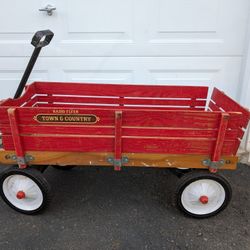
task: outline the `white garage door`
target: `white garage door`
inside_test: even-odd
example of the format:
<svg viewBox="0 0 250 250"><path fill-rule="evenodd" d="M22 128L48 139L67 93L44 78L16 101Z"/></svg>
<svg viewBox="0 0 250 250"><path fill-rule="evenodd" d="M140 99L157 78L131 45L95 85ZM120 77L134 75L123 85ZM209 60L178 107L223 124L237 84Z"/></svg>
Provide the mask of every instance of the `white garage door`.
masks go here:
<svg viewBox="0 0 250 250"><path fill-rule="evenodd" d="M29 43L34 31L48 28L55 32L55 37L51 45L44 49L29 81L39 80L85 82L90 82L160 84L204 85L217 86L236 98L239 98L241 65L245 42L245 37L248 14L249 0L106 0L53 0L53 2L28 0L24 1L17 0L1 1L0 31L0 99L12 96L14 93L26 64L33 49ZM37 10L49 4L53 5L57 8L51 16Z"/></svg>

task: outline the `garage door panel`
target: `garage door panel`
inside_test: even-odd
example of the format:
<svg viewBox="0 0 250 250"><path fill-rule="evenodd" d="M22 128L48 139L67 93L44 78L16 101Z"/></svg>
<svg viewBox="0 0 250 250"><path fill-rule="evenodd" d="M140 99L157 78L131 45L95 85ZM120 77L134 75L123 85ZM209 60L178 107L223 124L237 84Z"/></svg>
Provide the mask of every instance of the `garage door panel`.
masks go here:
<svg viewBox="0 0 250 250"><path fill-rule="evenodd" d="M233 98L237 98L238 85L234 83L238 83L241 63L241 58L234 57L222 58L212 57L208 58L200 57L196 58L180 57L156 58L126 58L126 60L122 57L113 57L105 58L101 57L91 58L39 58L36 70L32 73L30 83L34 80L84 82L117 83L134 83L147 84L192 85L199 85L216 86L228 92ZM7 88L1 87L0 99L9 97L13 95L21 77L22 70L20 70L27 60L26 58L8 58L8 60L0 58L0 65L4 64L5 70L0 71L0 85Z"/></svg>
<svg viewBox="0 0 250 250"><path fill-rule="evenodd" d="M110 66L110 69L102 70L64 70L65 80L72 82L85 82L112 83L127 83L134 82L133 75L133 71L131 70L112 70Z"/></svg>
<svg viewBox="0 0 250 250"><path fill-rule="evenodd" d="M17 64L16 66L14 62L13 65L8 65L9 69L4 70L0 70L0 90L1 88L0 95L0 100L8 98L14 96L14 94L21 79L23 72L22 70L18 69L17 70L18 66ZM31 77L30 78L29 82L36 81L45 81L49 78L48 71L44 70L34 70ZM1 66L1 61L0 64Z"/></svg>
<svg viewBox="0 0 250 250"><path fill-rule="evenodd" d="M142 56L242 56L248 15L249 0L212 0L208 1L192 0L140 0L136 1L130 0L125 1L121 0L83 1L55 0L53 2L57 9L52 16L39 12L38 9L45 6L48 2L24 1L13 0L3 2L1 6L4 10L0 16L0 56L28 56L30 52L30 39L33 32L39 29L48 28L54 30L56 34L51 46L42 53L43 56Z"/></svg>
<svg viewBox="0 0 250 250"><path fill-rule="evenodd" d="M242 55L247 24L249 2L245 0L240 1L230 0L214 0L210 1L188 0L190 1L182 0L170 1L158 0L156 5L154 0L151 0L151 10L154 16L152 20L150 35L148 40L152 46L160 47L163 51L167 51L168 49L189 55Z"/></svg>
<svg viewBox="0 0 250 250"><path fill-rule="evenodd" d="M44 22L41 22L41 13L38 12L38 10L41 6L39 1L26 0L25 2L17 0L11 0L9 1L1 1L0 29L1 33L13 34L13 33L17 34L24 33L32 34L34 31L34 27L41 28L44 24L49 24L49 20L44 18Z"/></svg>
<svg viewBox="0 0 250 250"><path fill-rule="evenodd" d="M134 21L133 17L134 11L133 1L131 0L124 1L118 0L107 0L103 1L95 0L90 1L84 0L75 0L73 4L72 1L67 0L67 11L68 33L70 34L74 33L81 34L83 40L89 40L91 41L96 39L102 41L108 40L112 41L112 37L116 41L119 37L121 40L123 36L131 38Z"/></svg>
<svg viewBox="0 0 250 250"><path fill-rule="evenodd" d="M216 32L217 27L219 2L221 0L212 0L208 1L192 0L187 1L185 0L167 1L163 0L159 0L159 23L158 28L159 32L209 32Z"/></svg>

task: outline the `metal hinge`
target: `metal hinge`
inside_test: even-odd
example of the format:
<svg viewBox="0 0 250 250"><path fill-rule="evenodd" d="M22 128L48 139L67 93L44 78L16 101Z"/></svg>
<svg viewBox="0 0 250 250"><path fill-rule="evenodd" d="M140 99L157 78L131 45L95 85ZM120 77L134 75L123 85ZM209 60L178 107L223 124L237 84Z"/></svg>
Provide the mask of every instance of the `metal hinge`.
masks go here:
<svg viewBox="0 0 250 250"><path fill-rule="evenodd" d="M15 155L7 155L4 157L8 160L11 160L16 161L18 165L21 165L26 164L30 162L35 160L35 158L31 155L25 155L25 157L19 157L14 154Z"/></svg>
<svg viewBox="0 0 250 250"><path fill-rule="evenodd" d="M202 163L203 165L213 169L218 169L225 164L225 161L223 159L219 161L214 162L209 159L206 159L202 161Z"/></svg>
<svg viewBox="0 0 250 250"><path fill-rule="evenodd" d="M122 165L128 163L129 161L128 157L122 157L122 159L114 159L114 157L109 157L107 158L107 162L108 162L114 165L115 166L122 167Z"/></svg>

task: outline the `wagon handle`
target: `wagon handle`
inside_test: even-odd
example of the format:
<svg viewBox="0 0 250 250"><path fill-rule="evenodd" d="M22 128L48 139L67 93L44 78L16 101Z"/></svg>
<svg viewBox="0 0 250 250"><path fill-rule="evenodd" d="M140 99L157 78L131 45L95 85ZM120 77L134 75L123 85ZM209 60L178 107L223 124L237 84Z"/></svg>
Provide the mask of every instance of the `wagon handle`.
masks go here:
<svg viewBox="0 0 250 250"><path fill-rule="evenodd" d="M33 37L31 43L35 48L44 47L48 45L49 45L49 44L52 39L54 35L54 33L52 31L48 30L45 30L41 31L37 31Z"/></svg>
<svg viewBox="0 0 250 250"><path fill-rule="evenodd" d="M54 34L52 31L48 30L44 30L40 31L37 31L33 37L31 43L35 48L28 64L21 80L18 87L16 92L14 96L14 99L16 99L20 97L26 84L34 66L42 48L48 45L51 41L54 35Z"/></svg>

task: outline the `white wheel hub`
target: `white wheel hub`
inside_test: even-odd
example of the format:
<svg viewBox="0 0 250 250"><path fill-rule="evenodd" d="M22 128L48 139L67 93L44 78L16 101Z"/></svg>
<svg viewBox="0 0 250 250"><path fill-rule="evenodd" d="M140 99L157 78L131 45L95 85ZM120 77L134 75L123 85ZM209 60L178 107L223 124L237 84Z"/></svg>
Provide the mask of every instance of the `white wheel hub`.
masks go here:
<svg viewBox="0 0 250 250"><path fill-rule="evenodd" d="M181 198L181 202L184 208L189 212L198 215L203 215L212 213L219 209L223 204L225 200L226 194L224 189L222 185L218 182L214 180L210 179L202 179L193 182L186 186L182 193Z"/></svg>
<svg viewBox="0 0 250 250"><path fill-rule="evenodd" d="M41 190L37 184L30 178L26 176L18 174L8 176L4 181L3 184L3 192L8 201L13 205L18 208L22 210L28 211L32 211L37 209L42 205L43 201L43 195Z"/></svg>

